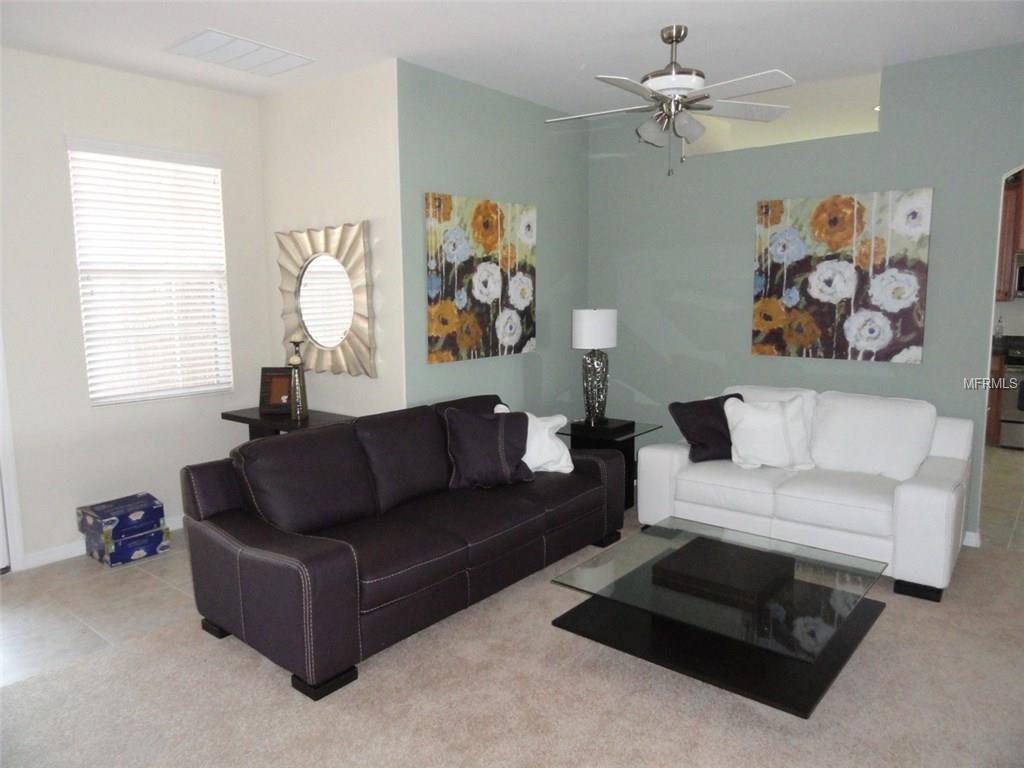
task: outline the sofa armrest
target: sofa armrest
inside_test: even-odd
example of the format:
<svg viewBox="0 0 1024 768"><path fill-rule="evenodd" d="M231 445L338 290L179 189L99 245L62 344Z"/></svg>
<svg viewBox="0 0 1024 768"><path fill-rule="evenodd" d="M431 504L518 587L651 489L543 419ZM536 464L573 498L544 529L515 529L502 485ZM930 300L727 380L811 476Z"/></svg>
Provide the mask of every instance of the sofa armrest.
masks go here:
<svg viewBox="0 0 1024 768"><path fill-rule="evenodd" d="M244 509L220 510L215 517L202 520L185 518L197 608L203 616L314 686L357 664L363 656L359 620L359 587L356 552L343 541L283 532Z"/></svg>
<svg viewBox="0 0 1024 768"><path fill-rule="evenodd" d="M893 554L892 574L894 578L943 589L949 584L963 538L966 492L970 470L970 461L940 456L929 456L914 477L900 484L895 490Z"/></svg>
<svg viewBox="0 0 1024 768"><path fill-rule="evenodd" d="M180 480L184 513L189 517L196 520L208 519L222 511L244 508L245 500L231 459L223 459L184 467L180 473Z"/></svg>
<svg viewBox="0 0 1024 768"><path fill-rule="evenodd" d="M677 443L646 445L639 450L638 467L637 500L638 517L641 524L650 525L671 516L674 504L675 480L678 473L682 468L690 463L688 442L682 441Z"/></svg>
<svg viewBox="0 0 1024 768"><path fill-rule="evenodd" d="M973 450L973 442L974 422L968 419L945 417L937 417L936 423L929 455L934 456L951 458L969 461Z"/></svg>
<svg viewBox="0 0 1024 768"><path fill-rule="evenodd" d="M605 534L620 530L623 526L624 518L625 478L625 459L619 451L612 449L574 449L570 452L576 471L601 481L605 488Z"/></svg>

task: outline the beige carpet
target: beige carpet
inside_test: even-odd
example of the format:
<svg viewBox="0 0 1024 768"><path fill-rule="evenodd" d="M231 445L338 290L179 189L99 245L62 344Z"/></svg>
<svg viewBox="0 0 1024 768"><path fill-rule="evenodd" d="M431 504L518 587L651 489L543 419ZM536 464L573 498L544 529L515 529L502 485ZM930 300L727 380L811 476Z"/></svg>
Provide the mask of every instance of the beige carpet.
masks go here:
<svg viewBox="0 0 1024 768"><path fill-rule="evenodd" d="M200 631L198 619L180 622L89 656L86 664L32 678L1 689L3 766L384 766L755 766L759 768L915 766L970 768L1024 767L1024 555L1015 552L965 549L946 599L939 605L891 594L891 581L883 580L871 594L889 605L810 720L802 720L619 653L552 627L549 621L584 598L548 582L552 576L595 552L589 548L361 664L359 681L319 702L311 702L290 688L288 674L232 638L218 641Z"/></svg>

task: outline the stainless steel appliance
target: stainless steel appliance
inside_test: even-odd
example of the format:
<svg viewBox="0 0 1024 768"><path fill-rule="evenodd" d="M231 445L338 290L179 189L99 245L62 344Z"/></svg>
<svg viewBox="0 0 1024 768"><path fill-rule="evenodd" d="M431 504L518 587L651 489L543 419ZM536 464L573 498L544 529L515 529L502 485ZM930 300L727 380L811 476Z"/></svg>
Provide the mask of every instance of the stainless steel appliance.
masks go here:
<svg viewBox="0 0 1024 768"><path fill-rule="evenodd" d="M1001 421L1000 436L1001 447L1024 449L1024 337L1006 337L1007 353L1004 380L1005 387L1002 391L1000 417Z"/></svg>

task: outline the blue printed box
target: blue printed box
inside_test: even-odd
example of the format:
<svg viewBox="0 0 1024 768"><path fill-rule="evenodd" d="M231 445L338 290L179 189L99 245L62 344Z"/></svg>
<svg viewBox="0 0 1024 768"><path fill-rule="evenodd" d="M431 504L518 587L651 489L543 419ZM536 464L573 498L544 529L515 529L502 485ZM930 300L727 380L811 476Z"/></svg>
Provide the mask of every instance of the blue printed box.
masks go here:
<svg viewBox="0 0 1024 768"><path fill-rule="evenodd" d="M113 500L80 507L77 510L78 528L80 532L87 534L108 534L109 539L116 540L152 530L162 525L164 517L164 508L162 503L150 493L139 493Z"/></svg>
<svg viewBox="0 0 1024 768"><path fill-rule="evenodd" d="M87 552L93 558L114 567L165 552L170 548L170 532L166 527L161 526L153 530L114 540L105 533L98 534L86 531L85 537Z"/></svg>

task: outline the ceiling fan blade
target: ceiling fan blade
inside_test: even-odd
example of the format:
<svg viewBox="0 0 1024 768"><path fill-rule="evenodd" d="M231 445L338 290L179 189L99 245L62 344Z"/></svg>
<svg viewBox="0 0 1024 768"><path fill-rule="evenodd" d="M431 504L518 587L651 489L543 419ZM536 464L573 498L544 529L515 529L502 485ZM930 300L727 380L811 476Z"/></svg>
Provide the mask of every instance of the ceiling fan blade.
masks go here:
<svg viewBox="0 0 1024 768"><path fill-rule="evenodd" d="M546 119L544 123L555 123L572 120L618 114L645 112L651 111L657 108L657 105L652 104L621 108L581 114L570 116Z"/></svg>
<svg viewBox="0 0 1024 768"><path fill-rule="evenodd" d="M669 140L669 134L662 122L655 116L642 123L636 130L636 135L642 141L656 147L665 147Z"/></svg>
<svg viewBox="0 0 1024 768"><path fill-rule="evenodd" d="M693 117L684 111L676 115L673 121L673 130L678 137L683 139L688 143L693 143L698 140L705 132L705 126Z"/></svg>
<svg viewBox="0 0 1024 768"><path fill-rule="evenodd" d="M714 84L695 90L687 94L688 101L701 96L705 96L716 99L728 99L791 86L795 84L795 80L787 74L777 69L767 71Z"/></svg>
<svg viewBox="0 0 1024 768"><path fill-rule="evenodd" d="M646 86L627 77L615 76L596 76L597 80L614 86L654 102L665 102L670 99L658 92L651 89Z"/></svg>
<svg viewBox="0 0 1024 768"><path fill-rule="evenodd" d="M722 100L703 102L709 104L712 108L709 114L715 117L766 122L774 121L783 115L788 111L789 106L756 103L750 102Z"/></svg>

